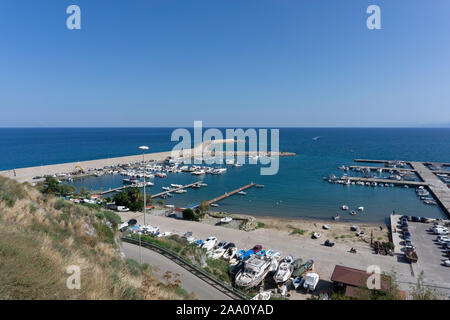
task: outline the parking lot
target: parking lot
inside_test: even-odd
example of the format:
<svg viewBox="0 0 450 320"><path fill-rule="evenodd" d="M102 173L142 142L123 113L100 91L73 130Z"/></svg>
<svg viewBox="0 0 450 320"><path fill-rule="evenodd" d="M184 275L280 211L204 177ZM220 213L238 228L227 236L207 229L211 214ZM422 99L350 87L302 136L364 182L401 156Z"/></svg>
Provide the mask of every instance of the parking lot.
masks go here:
<svg viewBox="0 0 450 320"><path fill-rule="evenodd" d="M449 259L446 254L445 250L436 240L437 236L430 230L433 225L432 223L408 222L412 242L415 247L419 258L417 263L412 265L413 267L413 271L417 277L422 270L427 283L432 283L438 290L442 291L448 295L450 294L450 268L443 265L444 260Z"/></svg>

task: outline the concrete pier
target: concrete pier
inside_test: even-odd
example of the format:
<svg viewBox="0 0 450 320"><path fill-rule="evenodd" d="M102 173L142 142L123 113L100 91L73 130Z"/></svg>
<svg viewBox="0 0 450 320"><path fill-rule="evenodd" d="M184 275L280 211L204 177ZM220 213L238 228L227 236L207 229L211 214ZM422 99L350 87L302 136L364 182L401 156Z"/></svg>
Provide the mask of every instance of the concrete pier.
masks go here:
<svg viewBox="0 0 450 320"><path fill-rule="evenodd" d="M398 185L419 186L423 186L430 190L433 195L446 214L450 217L450 188L435 174L444 172L441 170L432 170L427 167L428 165L432 165L438 168L443 167L448 165L448 163L422 162L416 161L401 161L400 162L408 164L412 169L400 168L379 167L383 169L391 169L415 172L422 181L420 182L414 181L410 181L369 178L349 177L349 181L360 181L369 182L386 183ZM355 159L354 162L378 163L393 164L397 161L387 160L359 159Z"/></svg>

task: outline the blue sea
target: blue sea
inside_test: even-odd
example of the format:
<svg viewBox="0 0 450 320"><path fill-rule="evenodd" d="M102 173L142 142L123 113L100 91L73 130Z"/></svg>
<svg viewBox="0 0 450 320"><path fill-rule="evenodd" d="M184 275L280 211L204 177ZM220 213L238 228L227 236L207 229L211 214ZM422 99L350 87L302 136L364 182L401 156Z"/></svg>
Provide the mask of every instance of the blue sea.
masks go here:
<svg viewBox="0 0 450 320"><path fill-rule="evenodd" d="M363 205L366 210L354 217L341 212L341 219L352 221L382 222L392 211L403 214L444 218L446 214L437 206L424 205L416 196L413 188L407 189L400 187L388 188L338 185L325 182L322 178L332 173L340 176L344 173L336 168L341 165L352 165L355 158L450 162L450 129L410 128L280 128L280 151L296 152L297 156L280 158L280 168L278 174L273 176L260 176L260 165L246 165L236 168L230 167L224 176L207 175L202 178L209 186L167 199L164 203L185 206L212 198L252 182L263 184L265 188L250 188L245 196L236 195L221 201L218 210L264 216L323 218L329 218L339 211L340 206L346 203L352 210ZM123 156L137 154L139 145L148 145L151 152L169 151L177 142L169 141L174 128L1 128L0 133L0 170L16 168ZM90 177L74 181L77 188L84 186L94 190L104 190L122 185L122 176L105 176L100 178ZM148 190L152 193L162 192L161 187L174 183L185 184L200 179L187 173L171 174L167 179L154 178L155 186Z"/></svg>

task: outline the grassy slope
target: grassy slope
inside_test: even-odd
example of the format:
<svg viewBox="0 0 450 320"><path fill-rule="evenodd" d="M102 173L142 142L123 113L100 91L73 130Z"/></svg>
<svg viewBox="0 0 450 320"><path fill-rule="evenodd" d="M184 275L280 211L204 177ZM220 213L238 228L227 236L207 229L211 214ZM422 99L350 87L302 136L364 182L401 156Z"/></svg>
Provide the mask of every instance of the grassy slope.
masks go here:
<svg viewBox="0 0 450 320"><path fill-rule="evenodd" d="M117 216L110 212L75 204L43 194L27 184L22 185L12 180L0 177L0 299L180 299L187 298L186 292L174 284L162 284L152 277L150 265L141 266L134 261L121 259L115 240L115 226L117 222ZM69 275L65 271L69 265L78 265L81 270L81 290L69 290L65 284Z"/></svg>

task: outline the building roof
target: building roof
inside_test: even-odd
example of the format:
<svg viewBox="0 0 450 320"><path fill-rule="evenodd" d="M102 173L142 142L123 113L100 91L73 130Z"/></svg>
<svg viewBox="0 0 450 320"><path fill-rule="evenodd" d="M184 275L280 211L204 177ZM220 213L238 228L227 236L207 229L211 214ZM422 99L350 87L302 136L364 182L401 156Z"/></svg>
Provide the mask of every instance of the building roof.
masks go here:
<svg viewBox="0 0 450 320"><path fill-rule="evenodd" d="M366 287L367 283L367 279L372 275L365 271L357 269L336 265L331 277L331 281L341 283L349 286L358 287ZM385 291L389 291L391 287L390 282L390 277L386 275L381 275L381 290Z"/></svg>

